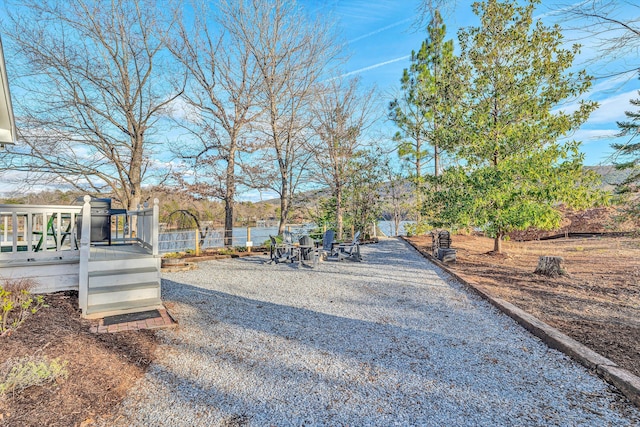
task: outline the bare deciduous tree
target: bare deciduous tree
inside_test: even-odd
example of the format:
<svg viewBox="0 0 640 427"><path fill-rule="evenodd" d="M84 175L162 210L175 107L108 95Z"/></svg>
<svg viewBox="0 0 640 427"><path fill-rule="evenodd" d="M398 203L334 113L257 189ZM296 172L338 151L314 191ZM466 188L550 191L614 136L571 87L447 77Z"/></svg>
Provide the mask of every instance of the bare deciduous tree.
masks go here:
<svg viewBox="0 0 640 427"><path fill-rule="evenodd" d="M620 59L632 58L637 59L640 51L640 5L635 1L613 0L589 0L576 3L572 2L558 5L557 12L564 18L563 25L566 29L576 30L580 33L588 34L588 41L598 53L592 60L601 65ZM637 61L633 63L628 63L625 70L617 70L615 74L621 74L639 70L640 66ZM610 74L608 70L601 66L601 72Z"/></svg>
<svg viewBox="0 0 640 427"><path fill-rule="evenodd" d="M262 167L267 168L275 164L277 183L274 188L281 198L279 231L283 231L288 219L296 177L296 171L300 171L301 155L308 136L306 127L309 122L309 108L317 83L328 75L330 65L337 59L339 48L327 23L307 17L293 0L221 0L220 5L221 13L226 16L225 28L236 37L241 39L258 67L260 76L259 99L264 115L256 130L258 137L267 143L269 155L264 155Z"/></svg>
<svg viewBox="0 0 640 427"><path fill-rule="evenodd" d="M155 2L150 0L114 0L109 2L82 0L53 1L23 0L8 5L8 17L3 24L3 31L11 42L14 55L10 64L16 90L16 111L21 143L13 152L4 157L4 167L28 173L31 183L62 182L83 190L96 192L111 191L124 206L132 209L139 204L141 187L144 177L151 172L152 133L164 109L177 95L166 90L160 54L165 44L157 32L160 16ZM163 22L164 26L171 25L170 20Z"/></svg>
<svg viewBox="0 0 640 427"><path fill-rule="evenodd" d="M352 79L344 81L340 79L333 79L325 84L316 101L313 108L314 124L314 130L317 136L317 142L313 145L313 149L316 171L315 175L321 183L327 185L336 201L336 219L338 239L342 239L343 229L344 201L343 196L345 187L356 172L353 168L353 160L358 156L363 144L362 134L372 122L374 106L373 99L374 90L360 92L358 79Z"/></svg>
<svg viewBox="0 0 640 427"><path fill-rule="evenodd" d="M192 161L193 170L200 172L190 184L189 189L205 196L211 196L223 200L225 207L225 221L224 244L230 247L233 243L234 200L238 183L239 156L242 151L252 151L250 132L251 124L262 112L256 105L259 73L252 56L243 39L232 32L224 32L227 18L218 16L202 2L193 2L194 16L188 25L182 19L169 45L172 52L179 62L186 68L189 82L183 96L189 110L193 112L181 120L190 131L190 143L177 147L179 156Z"/></svg>

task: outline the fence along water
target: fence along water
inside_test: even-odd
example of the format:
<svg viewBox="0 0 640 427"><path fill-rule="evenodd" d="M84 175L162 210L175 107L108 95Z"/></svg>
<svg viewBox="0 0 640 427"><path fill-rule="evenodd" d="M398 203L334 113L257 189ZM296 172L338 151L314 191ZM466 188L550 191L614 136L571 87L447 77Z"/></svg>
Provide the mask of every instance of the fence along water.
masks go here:
<svg viewBox="0 0 640 427"><path fill-rule="evenodd" d="M196 230L181 230L179 231L173 231L161 232L159 236L159 253L182 252L189 250L195 250ZM254 247L262 246L269 238L269 235L278 235L278 227L251 227L251 240ZM224 247L223 236L223 229L213 230L210 227L207 231L201 246L202 249L213 248L220 248ZM247 245L247 227L233 227L233 246L243 247ZM305 224L303 225L291 225L290 231L298 238L307 234L315 228L315 224ZM390 221L379 221L377 224L380 231L387 236L393 236L396 234L394 224ZM414 223L414 221L401 221L398 235L405 235L404 225Z"/></svg>
<svg viewBox="0 0 640 427"><path fill-rule="evenodd" d="M196 234L196 230L182 230L178 231L161 232L159 236L159 253L179 252L190 250L195 250ZM278 235L278 227L251 227L251 240L254 247L261 246L268 240L270 235ZM223 230L219 229L215 230L208 229L201 245L201 249L214 248L224 248ZM233 227L233 246L238 246L243 247L247 245L247 227ZM297 238L307 234L314 228L314 224L305 224L303 225L292 225L290 230Z"/></svg>

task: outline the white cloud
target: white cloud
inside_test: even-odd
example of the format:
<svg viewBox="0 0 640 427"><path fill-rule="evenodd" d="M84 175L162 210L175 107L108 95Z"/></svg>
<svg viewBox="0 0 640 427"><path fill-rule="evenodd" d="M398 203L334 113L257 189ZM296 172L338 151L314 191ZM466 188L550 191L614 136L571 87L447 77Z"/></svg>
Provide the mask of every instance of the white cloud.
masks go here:
<svg viewBox="0 0 640 427"><path fill-rule="evenodd" d="M262 190L264 191L256 190L248 190L248 191L238 194L237 199L239 201L245 201L256 202L265 200L269 200L279 198L279 195L275 192L271 190Z"/></svg>
<svg viewBox="0 0 640 427"><path fill-rule="evenodd" d="M195 107L187 103L182 97L178 97L169 104L166 109L166 115L171 118L178 120L184 120L188 119L192 117L199 117L200 113Z"/></svg>
<svg viewBox="0 0 640 427"><path fill-rule="evenodd" d="M583 0L583 1L572 4L568 6L562 7L556 9L552 9L545 13L540 14L533 17L534 20L542 19L547 17L559 15L563 13L579 7L589 2L591 0Z"/></svg>
<svg viewBox="0 0 640 427"><path fill-rule="evenodd" d="M581 141L586 144L602 140L609 140L616 137L619 130L613 129L580 129L574 133L571 137L571 139Z"/></svg>
<svg viewBox="0 0 640 427"><path fill-rule="evenodd" d="M615 95L600 101L599 102L599 107L589 118L588 123L593 124L614 123L625 119L625 111L630 111L632 107L629 102L632 99L638 98L638 90L634 90Z"/></svg>
<svg viewBox="0 0 640 427"><path fill-rule="evenodd" d="M591 87L590 92L592 94L597 94L620 90L621 88L631 80L637 78L637 70L633 70L628 72L602 80Z"/></svg>

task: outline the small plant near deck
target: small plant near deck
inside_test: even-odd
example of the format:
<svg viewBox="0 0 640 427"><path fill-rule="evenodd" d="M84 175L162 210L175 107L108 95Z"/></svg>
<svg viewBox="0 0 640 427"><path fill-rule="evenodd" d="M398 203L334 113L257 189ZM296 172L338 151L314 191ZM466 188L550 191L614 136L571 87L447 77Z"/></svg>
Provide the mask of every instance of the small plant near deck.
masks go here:
<svg viewBox="0 0 640 427"><path fill-rule="evenodd" d="M184 255L182 253L178 252L169 252L171 253L167 253L163 254L163 258L180 258Z"/></svg>
<svg viewBox="0 0 640 427"><path fill-rule="evenodd" d="M26 319L30 314L34 314L41 308L46 306L43 296L37 295L32 295L30 291L36 283L29 279L18 279L16 280L4 279L0 285L0 336L6 335L17 329Z"/></svg>
<svg viewBox="0 0 640 427"><path fill-rule="evenodd" d="M247 247L245 246L236 246L235 249L235 251L239 253L246 252L247 252Z"/></svg>
<svg viewBox="0 0 640 427"><path fill-rule="evenodd" d="M66 368L67 362L62 361L58 358L50 360L44 356L28 356L28 357L16 359L10 359L4 362L0 367L0 396L10 393L15 394L32 386L41 385L51 382L59 378L67 378L68 372Z"/></svg>

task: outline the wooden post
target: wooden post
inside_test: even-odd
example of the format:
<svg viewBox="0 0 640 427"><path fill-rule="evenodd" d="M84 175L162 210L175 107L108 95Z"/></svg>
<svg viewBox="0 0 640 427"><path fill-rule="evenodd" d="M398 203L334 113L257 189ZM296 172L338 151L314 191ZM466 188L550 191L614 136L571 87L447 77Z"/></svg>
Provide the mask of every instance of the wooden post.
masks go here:
<svg viewBox="0 0 640 427"><path fill-rule="evenodd" d="M375 220L373 223L373 237L374 239L377 238L377 226Z"/></svg>
<svg viewBox="0 0 640 427"><path fill-rule="evenodd" d="M91 220L91 207L90 203L91 199L90 195L85 195L82 211L82 223L80 247L79 274L79 288L78 303L83 315L85 315L88 307L88 285L89 287L88 265L90 257Z"/></svg>
<svg viewBox="0 0 640 427"><path fill-rule="evenodd" d="M195 232L195 255L198 256L200 255L200 241L199 243L200 237L200 228L198 227L196 227Z"/></svg>
<svg viewBox="0 0 640 427"><path fill-rule="evenodd" d="M247 227L247 233L246 244L247 250L250 254L252 245L251 236L251 227Z"/></svg>
<svg viewBox="0 0 640 427"><path fill-rule="evenodd" d="M323 234L326 233L327 229L326 223L324 224L323 225Z"/></svg>
<svg viewBox="0 0 640 427"><path fill-rule="evenodd" d="M159 252L159 199L154 197L153 214L152 219L151 234L152 256L158 256Z"/></svg>

